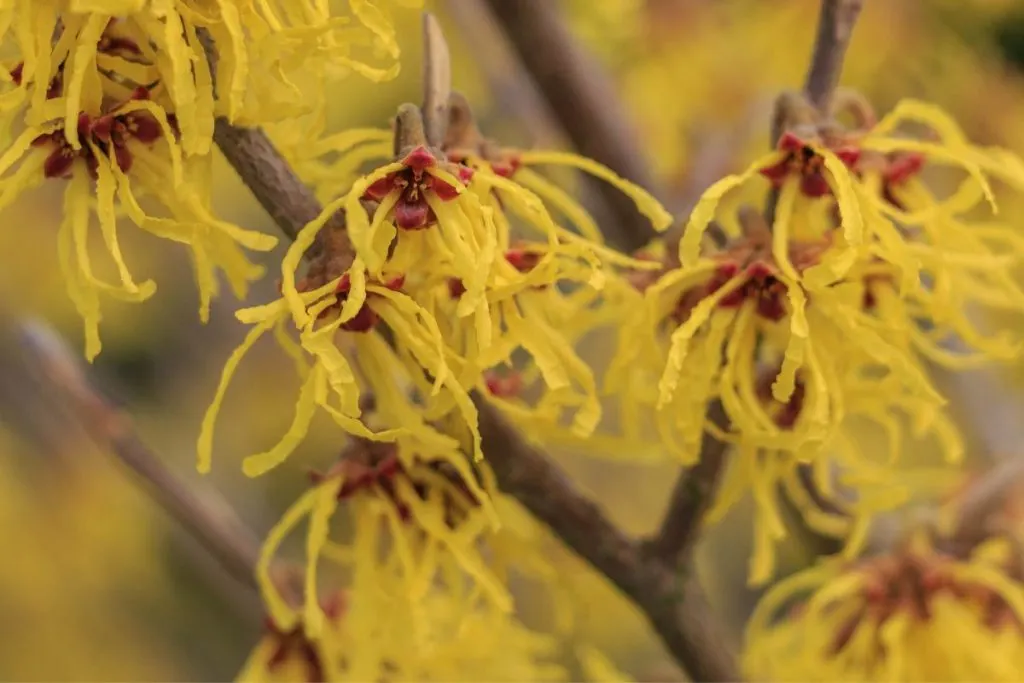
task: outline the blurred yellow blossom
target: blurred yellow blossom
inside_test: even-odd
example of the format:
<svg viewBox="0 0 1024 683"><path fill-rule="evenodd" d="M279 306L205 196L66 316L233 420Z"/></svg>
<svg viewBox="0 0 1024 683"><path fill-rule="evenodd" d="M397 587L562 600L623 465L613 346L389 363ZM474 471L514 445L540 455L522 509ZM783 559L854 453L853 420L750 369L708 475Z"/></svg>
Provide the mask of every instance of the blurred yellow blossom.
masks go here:
<svg viewBox="0 0 1024 683"><path fill-rule="evenodd" d="M902 550L854 563L828 562L798 573L774 586L762 599L747 627L744 669L747 676L789 681L816 679L859 681L867 680L928 681L1019 680L1024 667L1024 589L1012 549L1005 538L997 538L977 547L967 556L953 555L920 538Z"/></svg>

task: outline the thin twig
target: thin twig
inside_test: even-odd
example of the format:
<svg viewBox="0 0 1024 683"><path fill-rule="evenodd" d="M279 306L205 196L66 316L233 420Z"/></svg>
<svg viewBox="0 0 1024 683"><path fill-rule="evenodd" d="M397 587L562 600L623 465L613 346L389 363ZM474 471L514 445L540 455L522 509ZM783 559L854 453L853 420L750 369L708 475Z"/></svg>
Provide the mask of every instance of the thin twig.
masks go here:
<svg viewBox="0 0 1024 683"><path fill-rule="evenodd" d="M648 543L648 550L666 562L685 567L689 565L705 514L713 501L726 464L727 444L712 437L708 431L702 437L699 460L695 465L685 468L679 473L671 495L669 504L658 532ZM715 401L709 406L707 419L720 427L728 423L721 402Z"/></svg>
<svg viewBox="0 0 1024 683"><path fill-rule="evenodd" d="M176 475L153 453L137 434L129 417L116 408L90 383L77 356L56 333L43 324L34 322L22 325L22 337L30 363L38 367L40 376L49 382L78 417L89 435L99 444L107 449L139 478L155 501L206 547L232 577L252 589L258 590L254 570L259 555L260 543L257 536L238 518L233 509L215 490L198 482L187 482ZM295 598L289 582L291 573L281 570L280 588L288 598Z"/></svg>
<svg viewBox="0 0 1024 683"><path fill-rule="evenodd" d="M530 73L575 147L583 155L599 161L617 173L659 195L635 131L631 127L613 85L591 55L587 54L573 38L559 14L558 3L547 0L486 0L489 7L516 49L522 62ZM607 241L627 252L632 252L646 245L655 235L650 223L640 215L632 201L620 193L602 188L615 221L605 227Z"/></svg>
<svg viewBox="0 0 1024 683"><path fill-rule="evenodd" d="M539 92L531 76L527 73L509 41L482 0L449 0L445 6L446 12L458 27L460 37L465 43L477 66L485 76L495 99L497 108L506 116L520 123L528 132L533 143L540 147L556 147L564 144L566 136L547 103Z"/></svg>
<svg viewBox="0 0 1024 683"><path fill-rule="evenodd" d="M809 69L805 78L804 90L811 103L823 114L828 114L832 95L839 82L845 56L855 24L863 6L863 0L822 0L816 37Z"/></svg>
<svg viewBox="0 0 1024 683"><path fill-rule="evenodd" d="M301 181L292 174L283 172L289 165L262 129L242 129L232 126L223 118L218 118L215 124L214 139L229 163L282 232L290 239L295 239L302 227L317 217L321 208L314 195L299 188ZM345 225L344 214L340 212L330 219L323 234L343 234ZM268 163L257 163L253 160L263 160ZM267 197L278 197L273 202Z"/></svg>
<svg viewBox="0 0 1024 683"><path fill-rule="evenodd" d="M448 102L452 90L450 53L436 18L431 13L423 13L422 23L423 27L423 42L424 48L423 69L424 97L421 109L427 141L431 146L439 148L443 143L448 122Z"/></svg>

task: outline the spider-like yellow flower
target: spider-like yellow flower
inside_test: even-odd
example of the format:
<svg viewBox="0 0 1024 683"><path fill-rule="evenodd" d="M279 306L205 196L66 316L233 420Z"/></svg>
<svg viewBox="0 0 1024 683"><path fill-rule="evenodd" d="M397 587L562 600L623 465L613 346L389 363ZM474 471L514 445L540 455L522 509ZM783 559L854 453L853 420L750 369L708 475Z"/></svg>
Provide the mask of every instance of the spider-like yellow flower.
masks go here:
<svg viewBox="0 0 1024 683"><path fill-rule="evenodd" d="M385 671L402 680L477 680L481 677L564 681L568 673L556 662L556 655L565 645L573 646L585 670L597 680L622 680L613 664L587 643L577 641L575 611L567 581L550 561L550 536L515 501L499 493L485 463L475 469L476 491L445 461L433 459L428 450L399 441L399 445L361 446L323 475L317 475L314 487L290 508L269 535L256 571L274 627L254 652L240 680L280 680L286 671L317 670L328 680L373 680ZM305 601L302 607L285 603L276 590L269 568L283 540L307 517ZM506 588L512 575L545 593L552 609L552 626L543 632L529 630L519 621ZM318 598L319 564L329 564L347 578L341 610ZM343 543L330 540L329 525L335 516L346 516L350 530ZM489 522L486 506L493 505L503 524L497 530ZM292 659L285 663L283 645Z"/></svg>
<svg viewBox="0 0 1024 683"><path fill-rule="evenodd" d="M753 586L768 581L774 574L775 545L788 535L780 500L780 488L801 514L805 523L816 532L844 540L844 554L850 557L862 552L871 523L877 514L906 505L912 496L944 494L960 474L949 466L961 464L964 454L963 438L948 415L910 394L896 382L850 377L844 385L842 426L812 455L802 456L791 450L761 447L710 426L710 430L732 446L727 470L707 518L709 524L719 521L745 495L751 493L756 509L752 519L754 545L749 566L749 581ZM793 429L804 418L805 385L799 377L794 394L785 405L771 399L771 382L776 372L762 372L757 392L767 413L781 430ZM909 441L916 448L936 448L940 457L934 466L907 467L901 459ZM876 454L868 451L858 435L870 428L880 430L885 440ZM878 401L878 392L884 392L886 401Z"/></svg>
<svg viewBox="0 0 1024 683"><path fill-rule="evenodd" d="M387 3L376 0L347 0L343 13L317 0L278 0L257 3L228 0L211 3L200 0L11 0L0 18L0 38L10 38L20 59L8 79L8 89L0 98L0 112L27 105L27 122L34 126L63 115L69 144L77 150L80 143L73 129L79 110L90 108L83 92L100 80L115 91L122 76L144 85L160 82L156 98L175 112L185 154L206 154L211 150L214 116L223 115L240 124L252 125L294 117L307 111L298 78L305 73L324 75L328 69L354 71L379 82L397 75L399 50ZM386 66L375 67L356 55L365 50L385 54ZM217 57L216 70L209 68L202 32L212 38ZM48 101L42 93L58 78L63 92Z"/></svg>
<svg viewBox="0 0 1024 683"><path fill-rule="evenodd" d="M366 277L377 277L386 268L406 274L406 290L435 320L449 349L460 359L454 371L465 387L485 388L485 370L507 363L516 349L523 348L534 358L547 390L537 411L552 418L566 409L575 410L574 427L579 434L591 433L601 414L593 375L558 327L560 317L569 307L557 285L562 282L599 293L617 265L647 266L584 238L597 231L592 218L567 195L522 167L530 163L557 163L579 167L611 182L633 197L660 230L667 226L671 218L649 194L593 163L570 155L519 152L507 163L470 155L464 146L452 151L454 158L472 165L447 160L445 154L422 145L405 150L400 161L388 164L357 180L347 193L326 206L318 219L306 227L297 239L299 250L312 246L328 217L344 207L352 243ZM293 285L301 251L293 251L283 264L283 291L301 325L304 317ZM576 223L582 235L558 225L547 211L545 199ZM540 241L511 241L513 219L539 234ZM340 135L332 142L342 146L376 137L371 131L357 131L351 136ZM419 113L407 107L400 111L399 122L415 120ZM375 200L372 220L364 204ZM528 188L516 180L525 177Z"/></svg>
<svg viewBox="0 0 1024 683"><path fill-rule="evenodd" d="M786 681L824 680L843 681L887 680L892 681L1017 681L1024 675L1024 588L1010 543L1000 537L984 543L965 556L948 553L923 541L902 550L852 564L832 561L801 572L778 583L764 596L748 623L743 668L750 678Z"/></svg>
<svg viewBox="0 0 1024 683"><path fill-rule="evenodd" d="M747 213L744 237L690 265L670 270L646 290L645 320L634 327L642 332L626 338L610 376L617 383L632 367L667 359L654 399L660 433L668 446L690 462L707 426L705 403L714 396L720 399L734 431L752 445L812 452L836 430L843 416L843 386L848 377L883 382L892 377L911 394L925 400L918 404L922 410L945 403L912 355L887 339L886 329L864 310L864 281L853 280L835 286L811 286L812 275L835 249L828 238L778 241L791 217L797 187L789 184L782 190L772 232L753 214ZM806 417L785 431L778 428L759 399L757 366L762 362L779 368L771 389L772 399L785 405L793 396L799 373L804 384L802 410ZM664 346L664 329L669 333L668 350Z"/></svg>
<svg viewBox="0 0 1024 683"><path fill-rule="evenodd" d="M449 582L448 590L462 590L467 576L487 604L506 613L512 610L512 599L505 586L488 567L478 545L482 534L496 527L496 517L488 491L496 490L486 468L470 468L463 454L461 467L451 455L404 439L393 445L365 450L366 458L345 457L292 506L267 536L256 571L268 611L277 626L288 631L301 621L306 636L317 639L325 626L317 588L318 565L321 555L347 566L353 577L351 590L354 596L371 595L379 590L376 575L393 577L395 598L416 604L425 599L440 577ZM286 603L278 592L269 568L284 538L307 516L310 522L306 538L305 603L301 611ZM329 525L341 502L353 525L352 539L341 546L330 541ZM417 611L417 624L409 624L411 633L426 625L429 614ZM386 534L391 545L382 555L381 540Z"/></svg>
<svg viewBox="0 0 1024 683"><path fill-rule="evenodd" d="M111 102L98 92L90 94L95 106L75 114L74 125L77 148L68 141L68 132L61 119L25 129L0 158L0 209L48 179L67 179L64 216L58 234L59 261L72 300L85 323L86 355L91 361L99 352L100 294L131 301L143 301L153 294L156 286L150 281L136 283L128 270L119 245L116 226L118 213L123 212L136 226L159 237L187 245L192 253L200 295L200 317L208 319L210 302L217 291L216 270L224 270L236 295L244 298L249 282L261 276L263 269L249 262L242 248L265 251L276 245L275 237L244 229L216 218L211 212L208 191L209 159L183 160L176 130L165 111L151 100L147 89L139 86L126 101ZM88 251L89 228L95 212L107 252L116 266L120 282L112 285L96 276ZM171 217L157 217L142 208L139 200L144 196L155 198Z"/></svg>
<svg viewBox="0 0 1024 683"><path fill-rule="evenodd" d="M242 468L248 476L259 476L281 464L302 441L318 408L326 412L341 428L353 436L374 441L394 441L406 435L446 451L459 447L458 441L437 431L430 423L458 411L471 435L469 450L478 459L482 457L476 409L448 362L457 360L447 351L434 320L402 291L404 277L396 272L382 281L367 281L365 267L358 261L337 277L327 269L316 272L296 286L301 290L269 304L240 310L235 316L254 327L226 363L216 394L205 416L198 442L198 469L204 473L211 468L215 422L231 380L245 354L265 333L272 332L280 348L293 359L302 384L292 425L277 444L265 452L245 458ZM373 395L376 414L387 427L375 433L362 420L361 396ZM294 243L285 258L286 265L302 248L301 240ZM394 348L378 326L383 321L393 335ZM298 343L291 337L290 330L298 332ZM296 298L301 308L292 307ZM452 460L461 463L461 455Z"/></svg>
<svg viewBox="0 0 1024 683"><path fill-rule="evenodd" d="M997 202L989 180L990 176L1024 190L1024 162L1006 150L971 146L954 122L937 107L908 99L900 103L883 120L875 122L874 115L860 99L849 100L860 120L858 129L844 130L830 124L801 121L780 139L778 149L757 160L740 174L726 177L709 188L694 210L680 245L680 261L692 265L699 256L702 237L710 221L718 216L731 235L739 234L727 210L719 217L716 209L731 191L758 176L767 177L782 194L792 187L800 188L792 204L792 220L772 237L778 254L792 235L803 239L837 233L836 247L807 278L812 287L840 282L859 260L874 256L896 269L902 292L920 285L921 251L912 245L920 242L943 254L963 243L965 229L942 228L984 198L995 211ZM923 164L963 169L969 176L952 196L942 199L933 197L917 183L910 183L911 205L902 205L898 196L908 191L899 189ZM902 122L924 123L936 139L896 135L895 131ZM832 211L838 218L838 225L820 218ZM975 247L985 238L975 237Z"/></svg>
<svg viewBox="0 0 1024 683"><path fill-rule="evenodd" d="M682 429L681 451L692 449L704 431L703 406L707 396L720 396L734 427L748 438L773 437L771 424L751 407L753 363L764 355L782 358L772 397L784 404L793 393L797 370L806 372L808 412L816 417L784 437L791 447L821 441L839 422L842 379L850 373L897 374L913 393L942 403L922 371L915 352L958 367L977 359L955 357L939 345L955 334L980 358L1011 358L1020 346L1007 337L987 338L970 325L968 308L975 304L1020 309L1024 298L1011 273L1020 263L1024 242L1007 227L964 224L960 216L984 199L996 206L989 175L1024 189L1024 163L1006 151L971 147L949 119L936 109L916 102L904 102L877 125L865 104L853 99L862 127L852 131L839 130L833 122L799 121L781 139L779 149L754 162L746 171L713 184L696 205L679 246L680 267L669 272L645 291L650 305L646 330L673 318L676 322L657 400L670 443L673 429ZM735 190L761 174L775 185L774 220L770 230L762 224L751 230L750 212L734 211ZM939 200L912 178L925 163L961 167L969 176L951 197ZM939 137L939 142L894 136L891 130L904 120L928 122ZM715 218L733 241L720 251L701 254L704 231ZM620 370L644 352L635 347L616 365ZM684 379L691 387L683 396L677 389ZM646 342L656 353L659 335Z"/></svg>

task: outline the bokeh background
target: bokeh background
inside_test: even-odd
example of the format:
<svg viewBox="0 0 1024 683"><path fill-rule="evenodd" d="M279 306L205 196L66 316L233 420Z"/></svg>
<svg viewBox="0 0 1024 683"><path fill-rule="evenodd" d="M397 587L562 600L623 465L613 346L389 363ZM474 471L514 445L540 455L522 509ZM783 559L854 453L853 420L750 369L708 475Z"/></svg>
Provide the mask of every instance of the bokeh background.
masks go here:
<svg viewBox="0 0 1024 683"><path fill-rule="evenodd" d="M16 330L27 319L44 318L79 348L82 332L57 270L55 241L60 188L50 186L7 212L0 233L0 577L0 680L224 680L232 678L261 630L259 606L102 451L29 372ZM714 178L766 146L772 98L781 89L800 85L813 38L817 0L550 0L561 3L574 32L610 72L661 182L680 203ZM957 116L972 139L1024 152L1024 3L1010 0L868 0L848 56L843 82L866 92L881 112L905 95L932 100ZM209 325L197 322L197 298L185 252L125 229L125 250L134 270L160 282L158 294L145 306L106 306L103 351L93 371L104 391L129 412L147 443L182 477L194 482L194 443L201 417L215 388L222 361L243 336L230 294L216 302ZM336 433L322 424L280 475L249 481L232 458L272 444L290 421L291 401L281 401L295 383L289 363L269 346L252 354L229 396L218 430L218 456L211 479L258 534L265 531L302 487L307 469L327 464L338 452ZM438 13L452 45L456 87L468 95L488 131L513 145L558 144L558 136L532 111L524 93L509 85L501 51L455 0L427 0L427 6ZM587 629L621 669L642 680L679 679L645 624L604 582L567 553L557 559L576 588ZM565 465L627 531L644 534L656 524L673 479L672 467L604 463L581 453L559 453ZM378 86L353 77L331 95L331 127L384 126L400 102L418 100L419 17L409 10L399 18L404 70L396 81ZM757 594L745 587L749 508L742 507L712 530L699 550L699 570L723 618L737 636ZM970 390L955 379L947 382L975 453L987 453L1020 442L1013 415L1021 371L976 376ZM221 214L240 224L273 232L273 226L224 163L218 162L214 195ZM783 567L805 563L811 552L798 535L783 549ZM276 253L264 258L270 274L252 293L254 303L274 297ZM588 351L598 364L604 352L598 339ZM505 80L488 77L497 64ZM1024 207L1007 204L1005 217ZM878 437L864 433L866 448Z"/></svg>

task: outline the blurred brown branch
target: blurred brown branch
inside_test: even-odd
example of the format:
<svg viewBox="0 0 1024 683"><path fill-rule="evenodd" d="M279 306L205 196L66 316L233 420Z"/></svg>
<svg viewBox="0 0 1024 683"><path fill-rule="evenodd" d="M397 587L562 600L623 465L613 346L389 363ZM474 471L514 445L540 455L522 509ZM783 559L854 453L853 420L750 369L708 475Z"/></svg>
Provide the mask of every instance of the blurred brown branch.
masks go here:
<svg viewBox="0 0 1024 683"><path fill-rule="evenodd" d="M706 431L703 436L698 462L680 472L674 485L669 504L657 534L648 541L648 549L666 562L686 568L690 563L694 547L698 539L704 516L714 499L718 484L727 464L728 444L718 440ZM722 405L719 401L713 401L708 407L708 419L720 427L729 424Z"/></svg>
<svg viewBox="0 0 1024 683"><path fill-rule="evenodd" d="M547 103L539 92L531 76L525 70L514 51L513 47L482 0L449 0L446 5L446 12L457 25L460 37L466 44L478 67L486 77L498 108L523 125L528 131L534 144L543 147L553 147L562 144L565 134Z"/></svg>
<svg viewBox="0 0 1024 683"><path fill-rule="evenodd" d="M624 177L648 189L658 197L653 176L611 81L593 58L574 39L559 14L558 4L547 0L486 0L494 16L502 27L575 148L583 155L599 161ZM614 220L604 227L608 241L628 253L645 246L656 235L648 221L641 216L629 198L619 193L605 193Z"/></svg>
<svg viewBox="0 0 1024 683"><path fill-rule="evenodd" d="M812 55L810 68L807 73L804 88L806 94L811 103L822 113L828 113L832 95L839 82L846 52L857 20L863 5L863 0L822 0L817 33Z"/></svg>
<svg viewBox="0 0 1024 683"><path fill-rule="evenodd" d="M41 378L50 384L61 401L68 405L84 429L97 444L108 450L137 477L154 500L206 548L233 578L254 590L258 590L254 572L260 548L258 537L239 519L233 509L216 490L197 482L187 482L171 471L138 435L130 418L111 403L91 383L79 358L54 331L42 323L30 322L22 325L21 332L29 363ZM296 594L291 588L291 573L282 568L279 582L284 595L292 597Z"/></svg>

